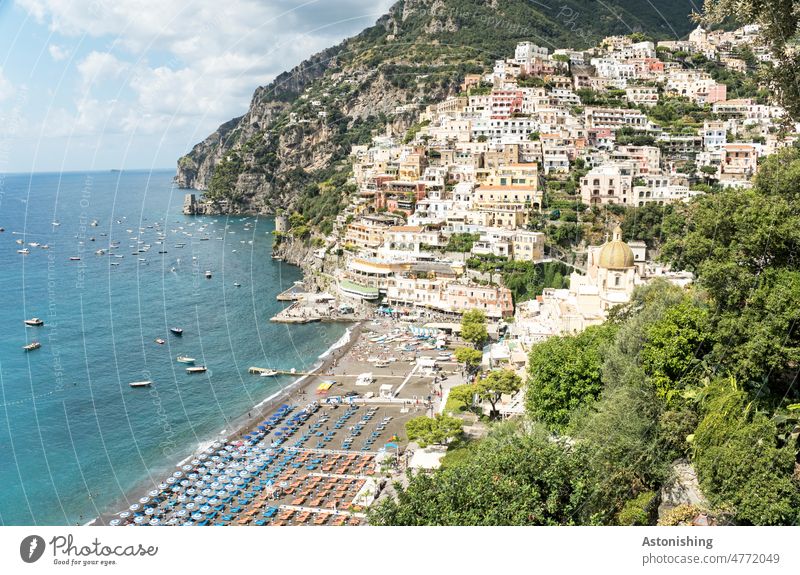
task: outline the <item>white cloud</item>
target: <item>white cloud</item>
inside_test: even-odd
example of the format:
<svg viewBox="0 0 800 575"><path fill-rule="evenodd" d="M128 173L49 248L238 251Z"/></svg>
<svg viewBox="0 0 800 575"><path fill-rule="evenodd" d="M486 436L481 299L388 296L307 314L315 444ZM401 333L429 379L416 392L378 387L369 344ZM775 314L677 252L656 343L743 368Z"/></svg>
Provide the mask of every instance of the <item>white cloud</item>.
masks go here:
<svg viewBox="0 0 800 575"><path fill-rule="evenodd" d="M222 123L245 112L254 90L313 54L372 24L395 0L178 0L26 0L14 1L51 32L54 43L47 46L51 57L58 62L70 56L70 37L95 49L76 63L78 82L73 108L66 104L49 114L45 124L45 134L84 134L112 132L167 135L171 130L182 128L184 136L193 131L200 140ZM184 149L188 142L177 144Z"/></svg>
<svg viewBox="0 0 800 575"><path fill-rule="evenodd" d="M14 91L13 85L7 79L4 75L2 67L0 67L0 102L1 102L9 98L13 95Z"/></svg>
<svg viewBox="0 0 800 575"><path fill-rule="evenodd" d="M57 62L64 60L69 56L69 50L63 47L59 46L55 44L48 44L48 51L52 59Z"/></svg>
<svg viewBox="0 0 800 575"><path fill-rule="evenodd" d="M117 78L129 68L128 64L121 61L111 53L92 51L78 63L77 68L84 88L88 87L96 83L105 82L110 79Z"/></svg>

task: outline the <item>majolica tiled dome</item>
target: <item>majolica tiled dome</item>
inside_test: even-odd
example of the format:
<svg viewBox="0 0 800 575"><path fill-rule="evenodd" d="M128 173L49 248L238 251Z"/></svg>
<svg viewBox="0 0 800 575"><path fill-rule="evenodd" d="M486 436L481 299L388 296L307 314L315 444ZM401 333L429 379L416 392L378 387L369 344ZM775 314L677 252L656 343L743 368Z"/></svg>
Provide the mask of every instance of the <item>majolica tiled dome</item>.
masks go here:
<svg viewBox="0 0 800 575"><path fill-rule="evenodd" d="M614 231L612 240L604 244L601 248L598 255L598 267L608 269L626 269L634 266L634 255L630 247L621 239L622 233L621 227L617 226Z"/></svg>

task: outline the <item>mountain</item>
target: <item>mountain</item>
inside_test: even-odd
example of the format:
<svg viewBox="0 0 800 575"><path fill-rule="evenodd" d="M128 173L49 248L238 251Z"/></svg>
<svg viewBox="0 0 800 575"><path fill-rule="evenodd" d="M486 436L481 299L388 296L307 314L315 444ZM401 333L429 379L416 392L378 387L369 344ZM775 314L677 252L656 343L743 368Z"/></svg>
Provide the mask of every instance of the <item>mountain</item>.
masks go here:
<svg viewBox="0 0 800 575"><path fill-rule="evenodd" d="M307 212L312 224L329 223L344 200L343 190L349 168L347 161L350 146L369 142L373 135L387 131L402 135L425 106L454 92L466 73L485 72L496 59L510 56L517 42L528 40L550 48L586 48L608 35L641 32L656 38L681 38L691 29L692 0L677 0L657 5L649 0L557 0L400 0L371 28L315 55L256 90L247 113L225 123L178 161L176 181L180 187L204 190L207 198L231 200L235 210L268 212L288 207Z"/></svg>

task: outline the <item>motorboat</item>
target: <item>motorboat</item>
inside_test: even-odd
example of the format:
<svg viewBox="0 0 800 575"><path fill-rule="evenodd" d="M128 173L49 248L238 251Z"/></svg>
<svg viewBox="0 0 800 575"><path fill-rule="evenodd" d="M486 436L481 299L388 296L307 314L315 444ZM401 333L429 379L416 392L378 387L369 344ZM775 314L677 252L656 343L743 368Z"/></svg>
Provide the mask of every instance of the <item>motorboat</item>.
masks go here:
<svg viewBox="0 0 800 575"><path fill-rule="evenodd" d="M259 373L260 377L269 377L277 375L278 373L276 370L268 369L261 372Z"/></svg>
<svg viewBox="0 0 800 575"><path fill-rule="evenodd" d="M188 364L192 364L195 362L195 358L193 358L186 356L179 355L176 359L178 363Z"/></svg>
<svg viewBox="0 0 800 575"><path fill-rule="evenodd" d="M186 368L186 372L190 374L197 373L203 373L207 371L207 368L204 366L191 366L193 367L188 367Z"/></svg>
<svg viewBox="0 0 800 575"><path fill-rule="evenodd" d="M158 338L154 340L156 344L162 345L166 343L166 341L165 340L161 338Z"/></svg>
<svg viewBox="0 0 800 575"><path fill-rule="evenodd" d="M23 345L23 350L27 352L35 350L40 348L41 347L41 343L37 341L34 341L24 346Z"/></svg>
<svg viewBox="0 0 800 575"><path fill-rule="evenodd" d="M34 318L24 320L24 325L34 327L39 326L43 326L45 322L41 319L36 317L32 317Z"/></svg>
<svg viewBox="0 0 800 575"><path fill-rule="evenodd" d="M177 336L181 336L183 333L183 329L178 327L173 327L169 328L170 332Z"/></svg>
<svg viewBox="0 0 800 575"><path fill-rule="evenodd" d="M148 380L144 381L131 382L130 381L129 386L134 388L139 387L148 387L152 385L152 381Z"/></svg>
<svg viewBox="0 0 800 575"><path fill-rule="evenodd" d="M208 269L205 273L205 277L208 279L211 279L212 277L212 272L209 270Z"/></svg>
<svg viewBox="0 0 800 575"><path fill-rule="evenodd" d="M239 287L241 287L241 284L237 282L236 281L233 285L238 288Z"/></svg>
<svg viewBox="0 0 800 575"><path fill-rule="evenodd" d="M17 250L17 253L24 255L28 255L30 252L30 250L26 248L22 248L24 249Z"/></svg>
<svg viewBox="0 0 800 575"><path fill-rule="evenodd" d="M73 257L69 257L69 261L80 261L81 259L80 257L76 256L71 256Z"/></svg>

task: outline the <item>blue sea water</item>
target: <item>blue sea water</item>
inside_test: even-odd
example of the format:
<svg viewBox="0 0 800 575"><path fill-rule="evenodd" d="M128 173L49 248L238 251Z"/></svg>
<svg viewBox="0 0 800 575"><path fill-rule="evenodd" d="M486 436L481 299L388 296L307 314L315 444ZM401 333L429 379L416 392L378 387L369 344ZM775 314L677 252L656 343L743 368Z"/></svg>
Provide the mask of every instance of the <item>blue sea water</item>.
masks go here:
<svg viewBox="0 0 800 575"><path fill-rule="evenodd" d="M274 297L301 277L298 269L270 259L272 218L182 216L183 191L173 188L170 172L126 172L0 175L0 287L0 525L83 523L119 504L123 506L132 489L159 482L182 459L245 416L253 406L291 382L291 378L253 376L246 372L251 365L288 369L308 367L344 334L345 326L330 324L295 326L270 323L268 319L283 307ZM189 375L175 357L187 354L208 367L206 374ZM46 321L45 327L26 327L22 320L36 316ZM124 258L94 254L118 241L120 247L110 250ZM130 388L130 381L153 380L152 388ZM38 339L42 348L25 353L21 346ZM182 338L169 334L172 325L185 329ZM152 246L146 253L133 253L146 244ZM167 237L157 245L159 231ZM16 253L25 246L30 255Z"/></svg>

